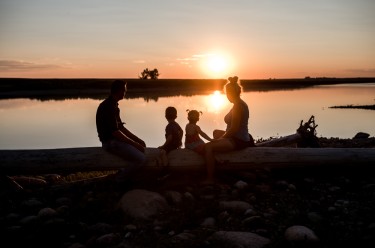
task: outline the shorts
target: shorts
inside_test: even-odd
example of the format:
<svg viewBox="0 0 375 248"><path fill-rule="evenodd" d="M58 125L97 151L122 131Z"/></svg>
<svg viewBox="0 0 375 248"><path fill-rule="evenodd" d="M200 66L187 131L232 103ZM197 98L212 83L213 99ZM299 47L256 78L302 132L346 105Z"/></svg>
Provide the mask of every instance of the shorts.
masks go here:
<svg viewBox="0 0 375 248"><path fill-rule="evenodd" d="M239 150L243 149L247 147L253 147L255 146L254 141L251 135L249 134L250 139L249 141L245 141L234 137L229 138L229 139L234 146L235 148L235 150Z"/></svg>

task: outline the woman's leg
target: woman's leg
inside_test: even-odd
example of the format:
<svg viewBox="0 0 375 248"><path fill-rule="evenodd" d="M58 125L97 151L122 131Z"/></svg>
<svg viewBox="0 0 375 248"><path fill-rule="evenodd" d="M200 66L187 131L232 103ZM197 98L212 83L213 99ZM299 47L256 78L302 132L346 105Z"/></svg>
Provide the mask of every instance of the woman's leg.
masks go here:
<svg viewBox="0 0 375 248"><path fill-rule="evenodd" d="M208 183L212 183L214 182L214 178L215 164L214 152L225 152L234 150L235 148L234 144L228 139L218 139L220 140L215 140L206 144L205 147L205 156L207 173L207 177L206 182Z"/></svg>

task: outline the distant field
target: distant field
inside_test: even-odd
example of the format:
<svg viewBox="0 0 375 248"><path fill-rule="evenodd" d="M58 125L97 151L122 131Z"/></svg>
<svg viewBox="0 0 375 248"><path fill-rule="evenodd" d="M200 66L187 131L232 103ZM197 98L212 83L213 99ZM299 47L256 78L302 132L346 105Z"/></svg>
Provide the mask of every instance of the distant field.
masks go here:
<svg viewBox="0 0 375 248"><path fill-rule="evenodd" d="M14 78L0 78L0 99L24 97L37 98L48 98L81 97L100 98L108 94L111 84L114 79L36 79ZM167 96L179 94L184 95L188 95L200 93L204 93L215 90L222 90L226 80L222 79L164 79L152 80L130 79L125 79L128 83L128 95L131 97L139 97L145 94L161 96ZM308 78L304 79L272 79L250 80L240 80L245 91L265 91L285 89L293 89L309 87L316 85L341 84L369 83L375 82L375 78Z"/></svg>

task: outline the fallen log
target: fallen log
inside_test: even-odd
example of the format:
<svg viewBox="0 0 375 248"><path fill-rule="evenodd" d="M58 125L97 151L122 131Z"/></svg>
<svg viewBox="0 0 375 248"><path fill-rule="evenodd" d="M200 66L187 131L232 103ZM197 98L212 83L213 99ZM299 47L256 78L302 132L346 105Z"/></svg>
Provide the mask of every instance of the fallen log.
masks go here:
<svg viewBox="0 0 375 248"><path fill-rule="evenodd" d="M375 148L297 148L275 147L252 147L239 151L216 154L215 156L218 162L218 169L223 170L240 170L259 167L276 168L311 166L330 166L335 165L339 166L350 165L360 166L365 165L375 165ZM32 175L56 173L66 173L92 171L115 170L126 167L129 163L121 158L106 152L101 147L88 147L84 148L43 149L39 150L0 150L0 174L7 175ZM203 157L192 151L187 149L179 149L173 151L168 154L168 168L171 170L204 170L204 161ZM147 169L160 169L166 164L160 164L160 150L156 148L146 148Z"/></svg>
<svg viewBox="0 0 375 248"><path fill-rule="evenodd" d="M42 149L18 150L0 150L0 174L11 175L32 175L58 173L64 173L92 171L115 170L128 166L129 162L119 157L105 151L100 147L85 147L81 148ZM146 148L147 166L153 167L157 167L161 166L160 161L161 150L156 148Z"/></svg>

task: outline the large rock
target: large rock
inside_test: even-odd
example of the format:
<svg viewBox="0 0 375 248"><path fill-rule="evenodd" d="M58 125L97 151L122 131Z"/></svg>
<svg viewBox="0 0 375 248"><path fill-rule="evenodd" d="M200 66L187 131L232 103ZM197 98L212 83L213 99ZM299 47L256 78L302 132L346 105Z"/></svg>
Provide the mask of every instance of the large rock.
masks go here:
<svg viewBox="0 0 375 248"><path fill-rule="evenodd" d="M314 232L310 229L304 226L295 225L290 227L285 230L284 236L286 240L292 243L314 243L319 241L319 239Z"/></svg>
<svg viewBox="0 0 375 248"><path fill-rule="evenodd" d="M126 192L122 197L119 203L120 207L125 214L130 217L137 220L147 221L150 220L158 214L166 212L170 209L166 199L157 193L145 190L136 189Z"/></svg>
<svg viewBox="0 0 375 248"><path fill-rule="evenodd" d="M260 248L264 247L271 242L270 241L270 240L259 235L254 233L246 232L223 231L218 231L213 234L213 235L209 237L208 242L212 244L216 247L237 248Z"/></svg>

